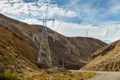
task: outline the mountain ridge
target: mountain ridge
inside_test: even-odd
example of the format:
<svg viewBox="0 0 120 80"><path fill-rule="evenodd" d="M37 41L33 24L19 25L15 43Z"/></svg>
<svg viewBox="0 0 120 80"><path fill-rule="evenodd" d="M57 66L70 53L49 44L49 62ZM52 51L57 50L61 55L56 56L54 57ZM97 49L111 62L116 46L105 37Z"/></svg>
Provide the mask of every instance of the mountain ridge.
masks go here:
<svg viewBox="0 0 120 80"><path fill-rule="evenodd" d="M65 68L70 69L78 69L82 67L89 62L91 58L91 54L96 50L101 47L106 45L107 44L97 39L81 37L82 38L75 37L77 38L73 37L66 37L49 29L48 28L49 35L48 33L49 42L53 64L55 66L59 65L63 65L62 60L63 62L62 58L64 58ZM33 35L35 34L39 34L41 35L42 29L43 26L39 25L31 25L18 21L15 20L2 15L1 13L0 16L0 24L7 28L14 33L23 39L28 43L31 48L33 52L36 57L35 57L37 61L37 57L39 49L39 41L33 42ZM68 53L66 45L68 41L71 44L69 45L71 52L70 50L71 54L69 56ZM38 37L40 40L41 38L41 36L39 36Z"/></svg>

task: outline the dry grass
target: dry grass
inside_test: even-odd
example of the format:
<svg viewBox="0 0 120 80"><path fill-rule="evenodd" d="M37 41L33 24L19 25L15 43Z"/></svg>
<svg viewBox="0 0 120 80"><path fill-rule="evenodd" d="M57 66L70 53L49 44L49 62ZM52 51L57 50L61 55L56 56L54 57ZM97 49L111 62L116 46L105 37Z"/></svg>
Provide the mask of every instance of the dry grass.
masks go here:
<svg viewBox="0 0 120 80"><path fill-rule="evenodd" d="M10 71L10 69L6 69L3 74L0 74L0 80L18 80L18 75L15 71L13 72Z"/></svg>
<svg viewBox="0 0 120 80"><path fill-rule="evenodd" d="M94 76L94 73L81 72L77 72L73 73L71 72L68 72L64 73L54 73L50 75L50 80L81 80L90 78Z"/></svg>
<svg viewBox="0 0 120 80"><path fill-rule="evenodd" d="M97 50L93 55L93 57L96 59L94 59L85 66L81 69L87 70L91 70L104 71L120 71L120 66L119 68L120 64L120 40L118 41L117 41L104 47Z"/></svg>
<svg viewBox="0 0 120 80"><path fill-rule="evenodd" d="M94 76L95 74L94 73L90 73L89 71L89 73L85 72L76 72L62 71L64 72L57 71L53 72L52 70L52 72L48 72L48 70L43 70L43 69L39 71L35 71L30 68L27 67L23 73L18 73L14 71L15 72L12 72L8 69L4 71L4 73L0 75L0 80L2 79L3 80L85 80L90 78Z"/></svg>
<svg viewBox="0 0 120 80"><path fill-rule="evenodd" d="M20 38L15 34L6 28L4 28L1 24L0 27L0 71L2 67L7 68L10 66L10 67L12 66L16 67L17 66L22 66L20 65L25 66L30 66L34 68L38 68L37 67L35 64L35 58L33 53L32 52L32 51L29 46L24 40Z"/></svg>
<svg viewBox="0 0 120 80"><path fill-rule="evenodd" d="M86 72L71 72L64 69L58 69L60 70L56 69L53 69L53 67L50 71L50 69L45 70L43 69L39 71L35 71L31 72L25 71L27 72L26 75L27 73L27 78L29 78L29 80L81 80L88 79L95 76L95 74L94 73Z"/></svg>

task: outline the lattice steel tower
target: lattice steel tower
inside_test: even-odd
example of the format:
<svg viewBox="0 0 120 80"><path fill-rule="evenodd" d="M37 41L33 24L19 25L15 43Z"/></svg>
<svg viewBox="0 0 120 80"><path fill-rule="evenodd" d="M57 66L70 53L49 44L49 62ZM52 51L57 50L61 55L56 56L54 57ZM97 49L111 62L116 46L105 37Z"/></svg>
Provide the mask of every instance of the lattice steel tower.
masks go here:
<svg viewBox="0 0 120 80"><path fill-rule="evenodd" d="M38 19L43 22L42 33L42 38L40 43L40 47L38 55L38 63L46 63L50 66L52 66L52 58L51 57L49 44L48 39L48 30L46 26L47 26L47 22L49 21L53 21L54 23L54 19Z"/></svg>
<svg viewBox="0 0 120 80"><path fill-rule="evenodd" d="M39 50L38 56L37 63L45 63L49 65L50 66L52 66L52 60L50 50L48 37L48 33L47 22L49 21L53 21L53 26L54 24L54 19L48 19L47 16L47 12L48 14L47 10L48 12L47 7L48 7L46 4L46 13L45 11L46 14L44 18L42 19L38 19L38 20L43 22L42 32L41 39L39 42L40 42L40 43L39 47L40 45ZM33 41L35 41L34 38L37 37L37 39L40 34L36 34L34 35L33 36Z"/></svg>

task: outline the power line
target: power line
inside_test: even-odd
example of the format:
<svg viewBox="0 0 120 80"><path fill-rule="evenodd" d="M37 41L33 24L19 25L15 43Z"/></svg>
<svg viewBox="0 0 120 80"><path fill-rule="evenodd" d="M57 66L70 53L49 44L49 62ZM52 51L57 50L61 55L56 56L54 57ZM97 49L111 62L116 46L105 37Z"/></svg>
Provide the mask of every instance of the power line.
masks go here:
<svg viewBox="0 0 120 80"><path fill-rule="evenodd" d="M62 24L64 19L65 19L66 13L67 15L68 10L66 10L64 16L62 18L60 23L59 24L57 29L55 30L58 31L59 30Z"/></svg>
<svg viewBox="0 0 120 80"><path fill-rule="evenodd" d="M64 19L65 19L66 15L69 10L68 10L70 6L72 6L74 4L74 0L71 0L68 6L67 7L67 8L64 15L63 16L60 23L59 24L57 29L55 30L58 31L60 29Z"/></svg>
<svg viewBox="0 0 120 80"><path fill-rule="evenodd" d="M31 17L31 16L29 4L27 5L28 7L28 15L30 19Z"/></svg>
<svg viewBox="0 0 120 80"><path fill-rule="evenodd" d="M48 12L47 13L48 9L48 7L47 9L48 5L46 5L46 12L44 12L45 14L44 19L38 19L43 22L42 35L42 40L41 40L39 49L38 58L37 62L39 63L44 62L51 66L52 64L52 60L50 52L49 44L48 39L48 31L46 25L47 27L47 22L49 21L53 21L53 25L54 23L54 19L50 19L46 18L49 16L47 16ZM57 30L61 27L61 23L62 24L65 17L68 11L68 8L67 9L65 12L64 16L63 16L61 21ZM69 44L71 43L67 42L66 46L67 48L68 56L70 53L70 49ZM73 1L71 0L69 6L66 7L69 7L71 4L72 6ZM34 38L33 41L35 41ZM64 63L64 60L63 61Z"/></svg>
<svg viewBox="0 0 120 80"><path fill-rule="evenodd" d="M38 19L38 20L43 22L42 33L42 38L40 42L39 49L38 58L37 62L40 63L45 63L49 65L50 66L52 66L52 60L50 50L48 39L48 35L47 22L49 21L53 21L53 23L54 23L54 19L50 18L51 19L46 18L49 16L47 16L48 14L47 10L48 12L48 5L46 5L46 11L45 13L44 11L45 15L43 19ZM33 34L33 41L36 41L34 39L36 35L37 37L36 33L34 36ZM53 24L53 25L54 25L54 24Z"/></svg>

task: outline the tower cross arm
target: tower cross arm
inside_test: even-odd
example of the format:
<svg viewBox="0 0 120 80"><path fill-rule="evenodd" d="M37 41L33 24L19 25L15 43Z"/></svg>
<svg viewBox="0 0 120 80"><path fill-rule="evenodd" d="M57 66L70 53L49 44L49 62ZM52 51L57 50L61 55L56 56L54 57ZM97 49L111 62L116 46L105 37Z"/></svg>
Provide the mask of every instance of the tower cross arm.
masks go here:
<svg viewBox="0 0 120 80"><path fill-rule="evenodd" d="M50 21L55 21L55 19L37 19L41 21L47 21L45 22Z"/></svg>

